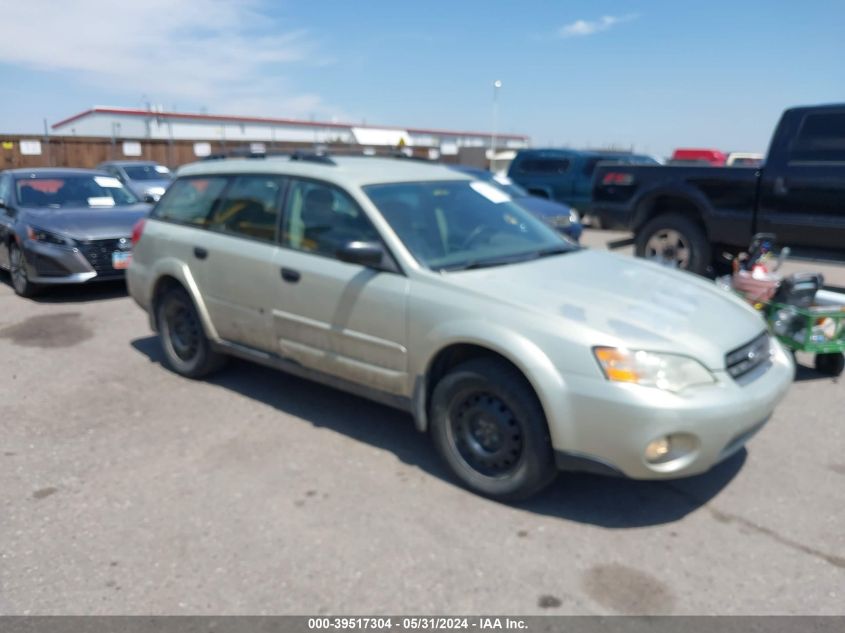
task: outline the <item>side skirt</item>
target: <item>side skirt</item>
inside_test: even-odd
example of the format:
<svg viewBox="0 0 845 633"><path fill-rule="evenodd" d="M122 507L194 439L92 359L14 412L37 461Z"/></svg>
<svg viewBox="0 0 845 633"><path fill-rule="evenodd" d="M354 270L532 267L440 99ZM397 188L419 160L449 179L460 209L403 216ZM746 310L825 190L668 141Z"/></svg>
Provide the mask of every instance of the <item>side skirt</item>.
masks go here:
<svg viewBox="0 0 845 633"><path fill-rule="evenodd" d="M215 351L226 354L269 367L309 380L356 395L360 396L405 412L414 413L414 408L411 398L391 394L305 367L296 362L274 354L229 341L220 342L212 342L212 346Z"/></svg>

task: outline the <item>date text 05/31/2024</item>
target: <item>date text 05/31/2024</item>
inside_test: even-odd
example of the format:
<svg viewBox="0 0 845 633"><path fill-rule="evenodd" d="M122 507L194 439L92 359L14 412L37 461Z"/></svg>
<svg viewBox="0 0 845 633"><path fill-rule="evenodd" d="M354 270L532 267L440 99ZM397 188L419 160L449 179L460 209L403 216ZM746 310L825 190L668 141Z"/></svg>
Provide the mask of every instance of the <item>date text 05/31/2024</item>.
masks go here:
<svg viewBox="0 0 845 633"><path fill-rule="evenodd" d="M399 618L389 617L316 617L308 619L308 629L313 630L391 630L395 629L399 631L426 630L523 630L527 628L525 620L517 618L501 617L403 617Z"/></svg>

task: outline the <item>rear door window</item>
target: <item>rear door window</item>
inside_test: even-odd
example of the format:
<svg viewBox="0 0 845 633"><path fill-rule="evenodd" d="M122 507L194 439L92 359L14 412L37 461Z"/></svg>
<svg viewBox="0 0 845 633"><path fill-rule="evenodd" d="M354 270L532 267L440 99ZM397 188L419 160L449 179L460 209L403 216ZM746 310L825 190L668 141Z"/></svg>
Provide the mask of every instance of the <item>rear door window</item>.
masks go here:
<svg viewBox="0 0 845 633"><path fill-rule="evenodd" d="M281 203L281 198L284 191L285 179L281 177L263 175L246 175L233 178L231 184L222 197L220 204L214 205L208 225L208 229L271 242L275 241Z"/></svg>
<svg viewBox="0 0 845 633"><path fill-rule="evenodd" d="M805 118L790 151L790 160L804 162L845 162L845 112L809 114Z"/></svg>
<svg viewBox="0 0 845 633"><path fill-rule="evenodd" d="M162 220L205 227L208 223L209 215L219 199L227 184L227 177L212 177L180 178L173 183L152 213L152 217Z"/></svg>

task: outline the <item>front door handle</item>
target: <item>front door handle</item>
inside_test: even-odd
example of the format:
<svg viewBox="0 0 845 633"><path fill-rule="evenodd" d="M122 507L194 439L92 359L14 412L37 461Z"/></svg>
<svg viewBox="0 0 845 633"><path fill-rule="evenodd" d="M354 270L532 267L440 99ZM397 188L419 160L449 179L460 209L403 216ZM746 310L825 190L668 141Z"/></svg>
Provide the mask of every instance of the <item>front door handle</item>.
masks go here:
<svg viewBox="0 0 845 633"><path fill-rule="evenodd" d="M204 248L200 247L194 247L193 252L195 257L202 260L206 259L208 255L208 251Z"/></svg>
<svg viewBox="0 0 845 633"><path fill-rule="evenodd" d="M777 177L774 181L773 186L773 190L776 195L780 196L784 196L788 194L788 187L786 181L783 177Z"/></svg>
<svg viewBox="0 0 845 633"><path fill-rule="evenodd" d="M296 283L299 281L301 276L299 272L293 269L282 267L281 270L281 275L284 280L291 283Z"/></svg>

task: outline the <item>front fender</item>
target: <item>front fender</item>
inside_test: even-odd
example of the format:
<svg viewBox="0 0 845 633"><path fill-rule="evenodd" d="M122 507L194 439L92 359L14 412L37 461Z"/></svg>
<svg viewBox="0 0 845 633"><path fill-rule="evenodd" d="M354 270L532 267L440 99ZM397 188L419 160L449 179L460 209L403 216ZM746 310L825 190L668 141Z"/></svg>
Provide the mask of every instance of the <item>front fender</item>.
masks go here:
<svg viewBox="0 0 845 633"><path fill-rule="evenodd" d="M469 344L488 349L506 359L519 369L529 382L537 395L545 413L554 447L567 446L572 432L568 423L561 424L561 420L572 420L566 396L567 389L566 380L543 349L521 333L494 323L471 320L447 322L436 326L425 338L426 353L412 359L412 373L416 376L415 403L414 411L418 428L425 431L428 422L426 413L428 409L426 379L438 354L452 345Z"/></svg>

